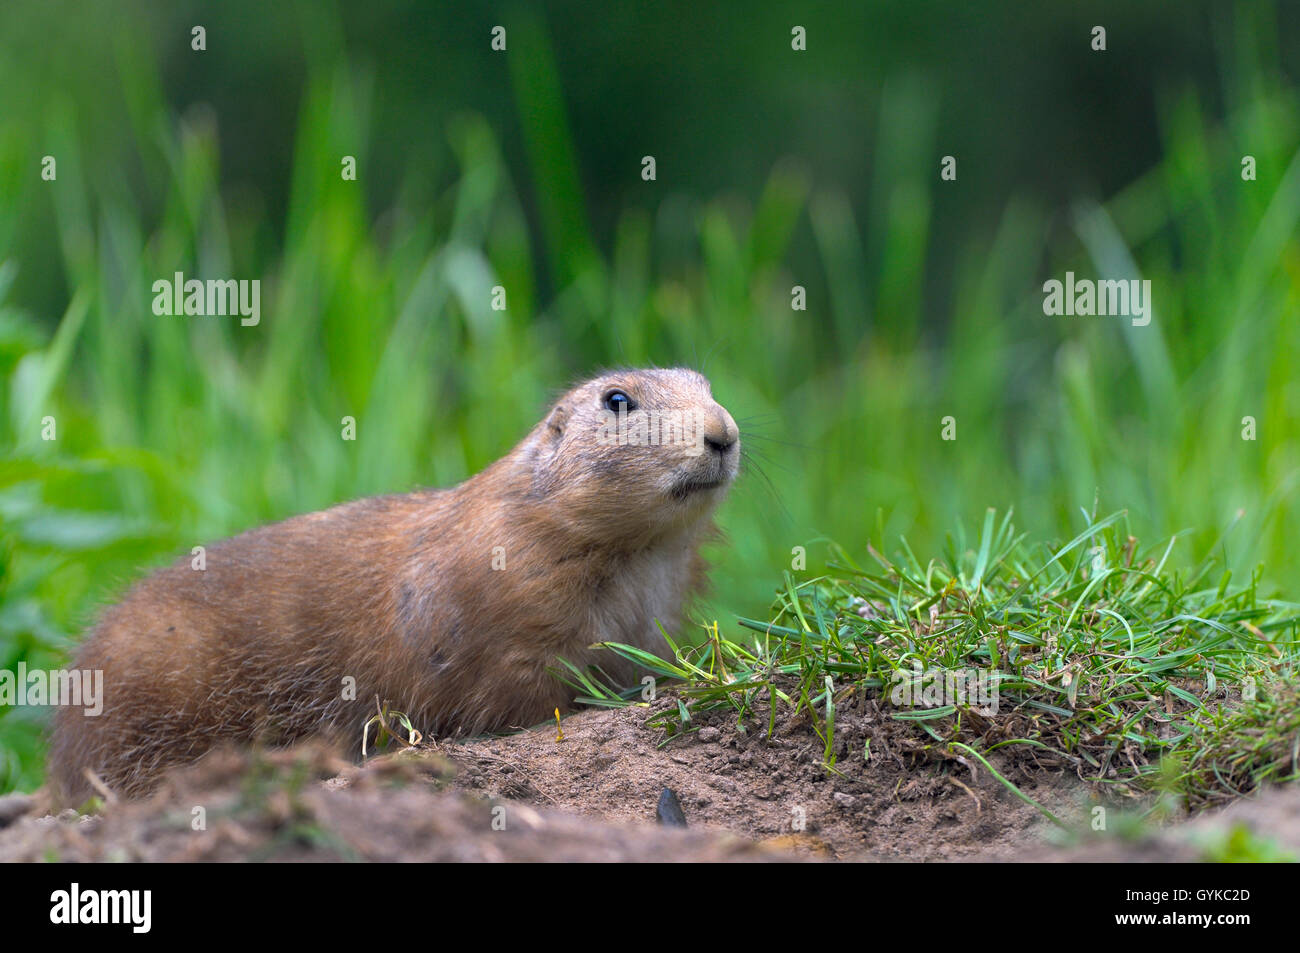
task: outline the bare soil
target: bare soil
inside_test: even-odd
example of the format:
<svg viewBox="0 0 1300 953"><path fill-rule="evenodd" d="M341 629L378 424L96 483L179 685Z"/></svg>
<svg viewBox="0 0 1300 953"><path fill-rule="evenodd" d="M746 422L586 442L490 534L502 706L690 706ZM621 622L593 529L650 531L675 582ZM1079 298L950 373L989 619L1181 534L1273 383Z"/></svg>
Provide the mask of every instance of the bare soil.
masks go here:
<svg viewBox="0 0 1300 953"><path fill-rule="evenodd" d="M737 732L734 718L721 712L695 717L694 729L658 747L665 735L644 725L654 710L631 708L584 712L563 720L563 742L553 726L489 740L439 745L437 749L460 767L452 785L461 790L599 818L630 822L652 822L664 787L678 795L688 825L765 840L782 838L826 859L942 860L971 855L1008 855L1046 834L1043 814L1014 795L977 763L927 752L916 727L888 717L869 698L837 711L835 771L823 768L824 745L806 719L779 720L771 740L760 736L765 725ZM1024 792L1060 816L1086 814L1090 792L1066 768L1036 762L1032 756L1003 755L995 762Z"/></svg>

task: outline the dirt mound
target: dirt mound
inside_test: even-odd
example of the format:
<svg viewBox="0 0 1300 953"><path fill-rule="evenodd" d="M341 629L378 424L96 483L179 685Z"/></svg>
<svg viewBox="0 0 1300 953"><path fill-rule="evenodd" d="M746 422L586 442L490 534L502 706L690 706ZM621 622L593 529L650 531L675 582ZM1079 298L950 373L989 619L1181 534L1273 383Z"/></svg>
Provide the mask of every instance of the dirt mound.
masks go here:
<svg viewBox="0 0 1300 953"><path fill-rule="evenodd" d="M1011 854L1027 843L1038 843L1047 829L1042 813L1012 794L984 768L968 759L925 750L916 727L891 718L867 698L837 711L835 771L823 769L824 746L806 719L780 719L770 742L756 730L737 732L734 718L720 712L695 716L691 729L659 747L664 732L645 725L670 699L653 707L587 711L563 720L564 740L557 742L555 727L462 744L445 743L434 747L460 767L452 785L466 791L596 817L632 822L654 821L658 799L665 787L677 793L689 825L760 839L788 837L828 857L844 859L935 860L964 856ZM1062 767L1005 754L993 762L1027 794L1059 815L1078 820L1086 815L1090 795L1081 782Z"/></svg>

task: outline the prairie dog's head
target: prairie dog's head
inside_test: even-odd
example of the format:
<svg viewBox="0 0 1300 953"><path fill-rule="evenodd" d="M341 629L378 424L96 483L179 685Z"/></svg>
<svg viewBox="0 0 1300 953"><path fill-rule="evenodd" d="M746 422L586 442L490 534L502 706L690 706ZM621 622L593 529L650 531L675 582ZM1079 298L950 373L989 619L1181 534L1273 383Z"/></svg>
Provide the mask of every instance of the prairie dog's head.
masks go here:
<svg viewBox="0 0 1300 953"><path fill-rule="evenodd" d="M635 533L687 526L709 513L721 499L737 473L740 453L739 430L733 418L712 396L709 380L694 370L677 368L612 371L583 383L563 396L531 435L534 491L559 502L576 521Z"/></svg>

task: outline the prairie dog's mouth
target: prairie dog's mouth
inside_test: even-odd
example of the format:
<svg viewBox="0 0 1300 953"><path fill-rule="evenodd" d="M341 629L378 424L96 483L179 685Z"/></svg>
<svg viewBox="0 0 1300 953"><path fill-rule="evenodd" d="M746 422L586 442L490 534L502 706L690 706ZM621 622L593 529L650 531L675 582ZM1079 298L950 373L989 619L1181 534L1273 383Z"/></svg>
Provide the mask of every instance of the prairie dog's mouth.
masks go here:
<svg viewBox="0 0 1300 953"><path fill-rule="evenodd" d="M707 481L697 480L688 480L679 482L674 488L674 493L678 495L687 495L693 492L717 488L723 485L724 481L721 478Z"/></svg>
<svg viewBox="0 0 1300 953"><path fill-rule="evenodd" d="M709 475L691 474L685 475L674 483L669 494L676 499L683 500L693 495L723 488L731 482L732 475L719 466L718 472Z"/></svg>

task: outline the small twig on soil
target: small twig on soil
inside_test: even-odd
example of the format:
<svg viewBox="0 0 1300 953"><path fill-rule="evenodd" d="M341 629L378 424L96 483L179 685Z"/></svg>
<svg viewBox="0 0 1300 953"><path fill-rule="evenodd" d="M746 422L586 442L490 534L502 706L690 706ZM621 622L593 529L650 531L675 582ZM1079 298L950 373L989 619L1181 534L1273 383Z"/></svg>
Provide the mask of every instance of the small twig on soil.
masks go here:
<svg viewBox="0 0 1300 953"><path fill-rule="evenodd" d="M982 813L982 804L978 796L966 785L954 777L950 776L947 779L962 789L976 802L977 814Z"/></svg>

